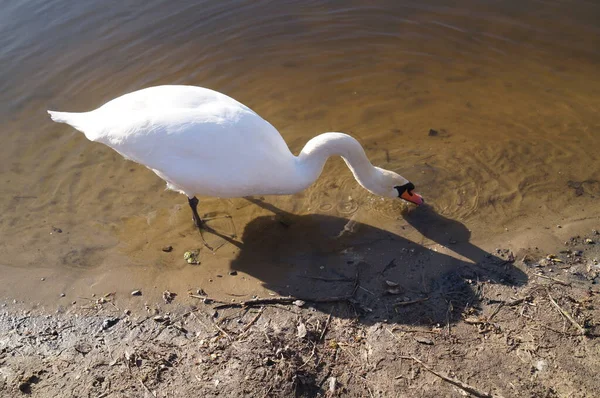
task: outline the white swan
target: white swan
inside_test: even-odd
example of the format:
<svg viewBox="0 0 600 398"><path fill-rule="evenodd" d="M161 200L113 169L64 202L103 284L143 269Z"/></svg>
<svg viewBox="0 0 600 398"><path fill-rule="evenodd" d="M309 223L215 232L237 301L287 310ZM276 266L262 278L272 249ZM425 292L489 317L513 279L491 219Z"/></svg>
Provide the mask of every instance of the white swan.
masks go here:
<svg viewBox="0 0 600 398"><path fill-rule="evenodd" d="M226 95L202 87L170 85L147 88L121 96L90 112L74 113L48 111L53 121L68 124L85 134L89 140L102 143L112 148L126 158L146 166L167 182L167 188L187 195L196 226L200 228L202 221L197 212L197 195L225 197L277 194L293 194L310 186L319 176L328 157L338 155L344 159L359 184L372 193L385 197L398 197L419 205L423 203L422 196L412 192L414 185L397 173L372 166L361 146L352 136L340 133L324 133L310 140L297 157L293 155L277 130L252 110Z"/></svg>

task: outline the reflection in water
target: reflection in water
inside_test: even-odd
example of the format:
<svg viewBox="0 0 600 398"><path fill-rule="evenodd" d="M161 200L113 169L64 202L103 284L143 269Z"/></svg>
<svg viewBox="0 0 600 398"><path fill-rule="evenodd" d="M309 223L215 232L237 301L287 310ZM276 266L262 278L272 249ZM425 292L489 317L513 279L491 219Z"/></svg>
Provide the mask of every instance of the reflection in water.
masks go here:
<svg viewBox="0 0 600 398"><path fill-rule="evenodd" d="M290 249L286 267L308 266L307 271L320 271L319 263L350 276L350 268L367 257L371 269L395 259L396 267L385 272L420 292L431 288L429 281L441 281L442 269L469 269L499 281L491 266L477 270L483 252L466 241L493 242L499 234L531 226L548 226L600 212L600 142L597 138L600 88L597 72L600 59L600 4L579 0L542 6L535 0L494 2L413 0L287 1L276 4L246 0L180 3L162 0L115 2L47 0L5 0L0 15L0 139L0 272L7 280L0 288L0 297L23 295L25 281L32 292L54 298L58 292L38 289L30 275L57 274L56 282L87 287L104 281L125 288L125 280L116 276L127 269L138 288L189 277L193 270L184 271L183 253L199 244L180 195L164 191L164 183L152 173L65 126L52 124L45 109L90 110L123 93L158 84L192 84L216 89L250 106L279 130L295 154L317 133L340 130L358 138L374 165L395 171L411 180L436 212L416 211L403 220L404 204L374 197L358 186L341 160L329 160L322 177L306 191L293 196L267 199L295 220L287 229L258 206L235 207L246 201L200 198L203 212L229 212L249 251L228 244L206 258L193 283L203 283L230 265L248 269L278 291L286 291L248 255L254 250L269 265ZM457 262L418 243L423 236L441 244L456 240L449 248L464 258ZM223 279L215 290L239 289L236 281ZM262 293L248 280L243 290L251 295ZM459 234L461 224L471 228L470 238ZM176 249L168 256L159 249L168 243ZM303 280L326 291L328 284Z"/></svg>

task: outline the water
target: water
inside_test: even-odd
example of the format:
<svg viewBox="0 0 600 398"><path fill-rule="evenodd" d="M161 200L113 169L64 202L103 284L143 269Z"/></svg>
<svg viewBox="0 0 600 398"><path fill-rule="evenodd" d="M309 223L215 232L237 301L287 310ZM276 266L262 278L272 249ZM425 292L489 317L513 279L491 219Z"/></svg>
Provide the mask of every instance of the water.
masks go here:
<svg viewBox="0 0 600 398"><path fill-rule="evenodd" d="M45 298L63 291L85 293L113 289L213 286L215 290L259 294L263 287L276 290L283 282L251 267L300 267L330 262L350 252L371 264L387 262L398 247L375 243L388 233L429 248L434 243L402 218L407 210L403 203L378 199L359 188L341 160L330 160L320 180L306 192L286 197L269 197L255 204L244 199L226 200L203 198L200 211L232 214L234 223L216 219L213 225L252 243L240 248L212 235L204 238L219 250L211 255L193 229L185 197L164 190L164 183L153 174L66 126L51 123L44 110L84 111L92 109L117 96L144 87L161 84L193 84L221 91L248 105L278 128L295 154L315 134L327 131L346 131L361 141L374 165L394 170L410 179L441 217L467 226L471 239L484 244L506 232L596 217L600 208L600 142L598 138L600 99L600 5L591 1L458 1L449 6L444 1L203 1L184 5L166 1L93 1L5 0L0 13L0 139L0 273L4 281L0 296ZM192 269L181 260L184 250L203 246L203 266ZM214 278L232 268L247 272L242 278ZM276 229L282 219L291 219L291 233ZM355 248L366 245L379 251L377 256ZM173 254L159 250L170 243ZM355 240L340 244L350 234Z"/></svg>

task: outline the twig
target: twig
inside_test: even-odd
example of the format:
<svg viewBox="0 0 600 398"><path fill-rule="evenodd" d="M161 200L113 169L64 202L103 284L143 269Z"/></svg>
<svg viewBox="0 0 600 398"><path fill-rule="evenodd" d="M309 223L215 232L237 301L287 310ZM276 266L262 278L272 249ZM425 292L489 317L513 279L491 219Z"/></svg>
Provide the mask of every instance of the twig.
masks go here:
<svg viewBox="0 0 600 398"><path fill-rule="evenodd" d="M562 315L568 320L579 330L581 336L582 335L586 336L589 334L590 330L587 328L582 327L567 311L561 308L558 304L552 297L548 291L548 296L551 302Z"/></svg>
<svg viewBox="0 0 600 398"><path fill-rule="evenodd" d="M502 308L505 306L509 306L510 307L518 305L522 303L531 299L531 297L529 296L525 296L527 297L517 299L510 301L506 302L504 301L500 301L499 304L491 315L489 316L488 321L491 321L494 317L500 310Z"/></svg>
<svg viewBox="0 0 600 398"><path fill-rule="evenodd" d="M269 386L269 387L264 396L266 398L269 394L273 388L273 386Z"/></svg>
<svg viewBox="0 0 600 398"><path fill-rule="evenodd" d="M316 349L316 344L313 343L313 348L309 357L298 369L300 369L302 368L309 363L310 360L314 357Z"/></svg>
<svg viewBox="0 0 600 398"><path fill-rule="evenodd" d="M324 337L328 327L330 321L332 316L332 313L330 312L320 336L319 341L323 341Z"/></svg>
<svg viewBox="0 0 600 398"><path fill-rule="evenodd" d="M422 330L412 329L403 329L399 327L394 327L390 330L387 331L393 332L397 331L405 333L422 333L435 334L439 335L440 334L439 331Z"/></svg>
<svg viewBox="0 0 600 398"><path fill-rule="evenodd" d="M356 374L352 372L349 372L351 375L364 381L365 383L365 387L369 393L370 397L373 398L374 398L374 396L371 390L368 385L368 383L374 384L373 383L364 377L360 375Z"/></svg>
<svg viewBox="0 0 600 398"><path fill-rule="evenodd" d="M434 370L428 366L423 362L419 359L413 356L400 356L400 358L413 360L419 364L425 369L443 380L453 385L474 396L480 398L500 398L500 397L490 394L481 391L476 388L465 383L455 378L445 375Z"/></svg>
<svg viewBox="0 0 600 398"><path fill-rule="evenodd" d="M509 306L515 306L520 304L524 302L524 301L528 301L532 298L529 296L525 296L527 297L516 299L505 303L507 304L504 305Z"/></svg>
<svg viewBox="0 0 600 398"><path fill-rule="evenodd" d="M221 317L221 318L218 322L219 326L226 323L237 317L242 318L249 312L250 308L246 307L247 308L242 308L240 309L232 315ZM243 311L243 315L239 316L240 312L241 314Z"/></svg>
<svg viewBox="0 0 600 398"><path fill-rule="evenodd" d="M239 339L245 335L252 325L256 323L256 322L259 318L264 310L264 306L263 308L262 306L254 318L245 326L240 334L239 336L238 334L238 339Z"/></svg>
<svg viewBox="0 0 600 398"><path fill-rule="evenodd" d="M209 322L220 332L224 334L229 340L233 340L231 336L217 324L213 321ZM204 322L201 321L199 317L194 313L196 312L191 312L191 313L196 319L200 324L204 325Z"/></svg>
<svg viewBox="0 0 600 398"><path fill-rule="evenodd" d="M356 293L360 285L360 269L357 265L355 279L353 288L352 292L350 296L353 297Z"/></svg>
<svg viewBox="0 0 600 398"><path fill-rule="evenodd" d="M157 397L155 393L148 389L148 388L145 384L142 379L138 377L138 379L139 381L146 391L156 398Z"/></svg>
<svg viewBox="0 0 600 398"><path fill-rule="evenodd" d="M329 282L353 282L356 280L352 278L331 278L312 276L302 276L302 275L299 277L308 279L319 280Z"/></svg>
<svg viewBox="0 0 600 398"><path fill-rule="evenodd" d="M359 288L372 295L375 296L375 294L369 290L365 288L362 286L358 286Z"/></svg>
<svg viewBox="0 0 600 398"><path fill-rule="evenodd" d="M395 261L396 259L394 258L388 263L380 273L380 275L384 275L384 274L387 270L396 266Z"/></svg>
<svg viewBox="0 0 600 398"><path fill-rule="evenodd" d="M557 330L544 324L540 323L538 325L545 329L553 332L559 334L573 337L577 337L581 334L564 332L563 331Z"/></svg>
<svg viewBox="0 0 600 398"><path fill-rule="evenodd" d="M190 292L189 297L191 297L203 300L204 303L207 304L216 303L220 303L227 304L227 302L222 301L213 299L208 297L209 296L205 296L193 294L191 294Z"/></svg>
<svg viewBox="0 0 600 398"><path fill-rule="evenodd" d="M504 303L500 303L496 308L492 314L488 317L488 322L492 320L494 317L500 310L505 304Z"/></svg>
<svg viewBox="0 0 600 398"><path fill-rule="evenodd" d="M213 325L230 340L233 340L231 336L225 330L220 327L217 323L213 322Z"/></svg>
<svg viewBox="0 0 600 398"><path fill-rule="evenodd" d="M396 307L409 305L422 302L429 300L429 297L425 297L427 298L424 298L408 301L394 303L393 306Z"/></svg>
<svg viewBox="0 0 600 398"><path fill-rule="evenodd" d="M215 309L236 308L248 307L272 304L293 304L294 302L299 300L307 302L320 303L327 303L343 301L348 301L353 297L348 295L348 296L329 297L321 298L308 298L286 297L276 297L259 299L255 299L249 300L239 303L228 303L216 306Z"/></svg>
<svg viewBox="0 0 600 398"><path fill-rule="evenodd" d="M571 283L565 282L559 279L541 274L537 273L534 273L535 276L546 279L551 280L559 284L565 286L570 287L572 286Z"/></svg>

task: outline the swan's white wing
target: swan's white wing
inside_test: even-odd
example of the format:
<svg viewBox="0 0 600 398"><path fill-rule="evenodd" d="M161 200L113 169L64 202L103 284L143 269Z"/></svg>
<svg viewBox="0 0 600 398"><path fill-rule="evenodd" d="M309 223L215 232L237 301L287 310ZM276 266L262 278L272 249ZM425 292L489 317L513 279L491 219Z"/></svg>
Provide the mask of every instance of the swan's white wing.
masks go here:
<svg viewBox="0 0 600 398"><path fill-rule="evenodd" d="M197 108L147 112L133 112L106 130L96 139L116 150L127 158L151 168L178 190L189 194L200 194L226 197L266 193L274 193L273 188L282 189L290 184L281 182L293 177L295 161L284 140L273 126L247 108L214 103L210 103Z"/></svg>
<svg viewBox="0 0 600 398"><path fill-rule="evenodd" d="M195 194L229 197L275 193L294 193L296 159L291 153L282 137L274 127L246 106L223 94L204 88L189 86L158 86L134 92L112 100L94 111L80 114L50 112L54 120L67 123L84 132L89 139L106 144L127 158L144 165L151 169L168 182L170 187L191 196Z"/></svg>

